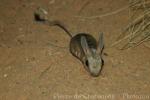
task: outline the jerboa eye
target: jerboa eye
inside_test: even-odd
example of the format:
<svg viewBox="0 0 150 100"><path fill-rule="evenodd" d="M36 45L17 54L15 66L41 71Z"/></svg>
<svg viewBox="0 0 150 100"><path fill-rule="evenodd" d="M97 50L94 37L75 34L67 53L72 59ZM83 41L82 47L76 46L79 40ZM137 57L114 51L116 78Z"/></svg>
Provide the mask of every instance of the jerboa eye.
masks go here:
<svg viewBox="0 0 150 100"><path fill-rule="evenodd" d="M89 63L87 59L85 63L87 67L89 67Z"/></svg>

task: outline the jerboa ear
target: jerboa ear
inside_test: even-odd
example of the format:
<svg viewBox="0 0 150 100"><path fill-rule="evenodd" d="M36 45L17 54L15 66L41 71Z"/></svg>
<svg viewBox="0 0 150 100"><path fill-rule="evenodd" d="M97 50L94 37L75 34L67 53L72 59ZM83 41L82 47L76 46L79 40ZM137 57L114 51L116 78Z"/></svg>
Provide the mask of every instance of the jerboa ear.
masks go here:
<svg viewBox="0 0 150 100"><path fill-rule="evenodd" d="M86 39L85 36L82 36L81 39L81 46L85 54L90 55L91 53Z"/></svg>
<svg viewBox="0 0 150 100"><path fill-rule="evenodd" d="M104 44L103 33L100 33L98 42L97 49L97 53L101 54L104 47Z"/></svg>

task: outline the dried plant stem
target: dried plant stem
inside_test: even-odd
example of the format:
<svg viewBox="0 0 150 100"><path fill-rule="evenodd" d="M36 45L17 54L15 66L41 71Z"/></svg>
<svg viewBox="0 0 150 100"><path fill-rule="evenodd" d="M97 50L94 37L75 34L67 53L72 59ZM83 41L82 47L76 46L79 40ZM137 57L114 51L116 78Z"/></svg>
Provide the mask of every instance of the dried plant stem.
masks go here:
<svg viewBox="0 0 150 100"><path fill-rule="evenodd" d="M143 25L138 26L138 28L134 31L136 32L131 32L133 33L126 36L122 39L119 38L124 34L122 33L124 33L128 31L130 27L133 27L134 29L135 25L136 25L142 21L142 18L143 20L145 16L149 14L150 14L150 12L145 13L144 15L142 15L137 18L126 27L120 35L118 39L118 41L117 41L110 46L114 46L118 44L122 41L132 36L134 35L132 34L135 34L140 31L140 30L142 26ZM149 22L149 24L150 24L150 23Z"/></svg>
<svg viewBox="0 0 150 100"><path fill-rule="evenodd" d="M123 32L127 30L134 25L138 24L141 20L142 22L142 20L146 15L150 14L150 12L146 12L145 14L140 16L137 18L126 27Z"/></svg>
<svg viewBox="0 0 150 100"><path fill-rule="evenodd" d="M129 6L126 6L120 9L118 9L112 12L106 13L101 15L91 16L86 17L82 16L74 16L78 18L91 19L100 18L113 15L118 13L124 10L129 8Z"/></svg>
<svg viewBox="0 0 150 100"><path fill-rule="evenodd" d="M124 40L130 37L134 34L135 34L139 31L140 31L141 26L139 26L136 31L132 32L132 34L129 34L122 39L119 40L112 44L111 46L114 46L118 44ZM122 35L122 34L121 33L121 35Z"/></svg>
<svg viewBox="0 0 150 100"><path fill-rule="evenodd" d="M139 45L142 44L142 43L147 41L148 39L149 41L149 36L145 37L138 42L134 43L137 44L132 47L134 47Z"/></svg>

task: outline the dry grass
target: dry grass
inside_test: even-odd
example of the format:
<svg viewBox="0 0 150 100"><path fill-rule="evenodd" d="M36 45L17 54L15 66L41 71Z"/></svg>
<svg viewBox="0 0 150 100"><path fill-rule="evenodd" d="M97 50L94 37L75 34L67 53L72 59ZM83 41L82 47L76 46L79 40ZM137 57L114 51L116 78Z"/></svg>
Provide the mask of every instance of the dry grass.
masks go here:
<svg viewBox="0 0 150 100"><path fill-rule="evenodd" d="M122 50L132 47L138 46L139 45L150 40L150 1L148 0L129 0L129 7L130 7L129 11L130 21L126 28L125 28L117 39L116 41L113 45L113 46L116 45L121 45L120 48Z"/></svg>

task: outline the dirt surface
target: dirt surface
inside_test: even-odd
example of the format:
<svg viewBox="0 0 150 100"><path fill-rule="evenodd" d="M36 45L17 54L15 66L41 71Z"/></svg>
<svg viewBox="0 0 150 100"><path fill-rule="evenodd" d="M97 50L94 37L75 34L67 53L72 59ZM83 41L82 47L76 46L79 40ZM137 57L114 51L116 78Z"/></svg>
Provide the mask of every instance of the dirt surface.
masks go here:
<svg viewBox="0 0 150 100"><path fill-rule="evenodd" d="M116 47L111 47L111 45L124 27L128 24L129 17L128 16L128 10L126 7L128 4L127 0L57 0L0 0L0 100L105 100L146 100L150 99L150 48L146 48L145 46L141 45L134 48L122 51L117 49ZM50 27L36 23L34 20L33 13L38 6L45 8L48 12L49 19L57 19L63 22L69 30L75 34L82 32L86 32L92 35L97 39L99 32L104 32L105 46L104 52L108 55L103 56L105 64L100 76L95 78L90 76L85 70L81 62L71 55L69 52L68 46L70 38L66 34L66 33L57 27ZM125 10L121 10L117 13L113 12L122 8Z"/></svg>

